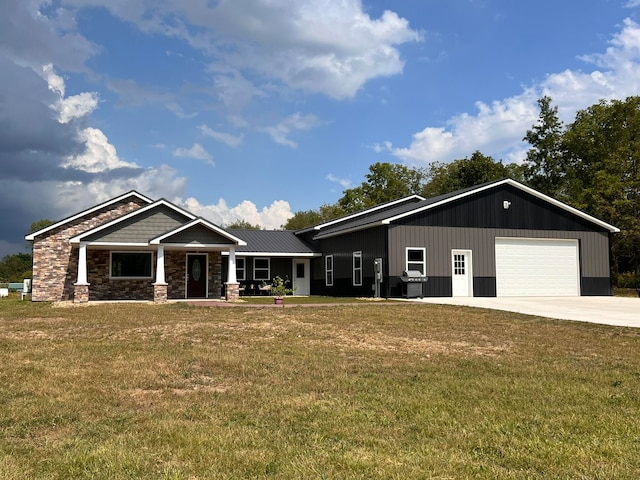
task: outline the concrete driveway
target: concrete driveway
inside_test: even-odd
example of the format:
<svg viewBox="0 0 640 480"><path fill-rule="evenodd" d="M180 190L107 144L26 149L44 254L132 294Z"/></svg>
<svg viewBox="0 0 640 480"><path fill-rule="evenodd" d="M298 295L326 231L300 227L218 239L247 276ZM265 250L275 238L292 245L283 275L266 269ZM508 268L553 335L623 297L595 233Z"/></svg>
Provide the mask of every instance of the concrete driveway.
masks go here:
<svg viewBox="0 0 640 480"><path fill-rule="evenodd" d="M499 298L469 297L428 298L411 300L418 302L467 306L509 311L557 319L580 321L618 326L640 328L640 298L612 297L503 297Z"/></svg>

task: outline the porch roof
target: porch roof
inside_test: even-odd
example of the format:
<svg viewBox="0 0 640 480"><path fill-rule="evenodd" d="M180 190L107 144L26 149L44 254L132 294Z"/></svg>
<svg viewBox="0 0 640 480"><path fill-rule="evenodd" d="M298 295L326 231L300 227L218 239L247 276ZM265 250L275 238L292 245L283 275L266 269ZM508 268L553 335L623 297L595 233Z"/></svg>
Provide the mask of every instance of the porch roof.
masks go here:
<svg viewBox="0 0 640 480"><path fill-rule="evenodd" d="M228 229L229 233L246 241L245 246L239 246L236 250L236 254L240 256L252 256L261 255L265 256L296 257L308 257L321 256L321 252L318 251L298 237L293 231L281 230Z"/></svg>

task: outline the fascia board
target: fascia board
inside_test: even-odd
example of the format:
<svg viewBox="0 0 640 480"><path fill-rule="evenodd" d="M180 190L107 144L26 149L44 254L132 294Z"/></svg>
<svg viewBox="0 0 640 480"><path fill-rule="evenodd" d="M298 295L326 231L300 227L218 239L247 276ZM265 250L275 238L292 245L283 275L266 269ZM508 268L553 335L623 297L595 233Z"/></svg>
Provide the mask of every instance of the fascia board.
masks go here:
<svg viewBox="0 0 640 480"><path fill-rule="evenodd" d="M161 199L147 206L124 215L113 220L107 223L90 230L82 233L70 239L70 244L77 244L85 237L96 233L119 223L123 221L141 214L149 210L157 207L163 205L168 207L186 216L190 219L194 219L196 217L191 213L182 209L171 203L163 199Z"/></svg>
<svg viewBox="0 0 640 480"><path fill-rule="evenodd" d="M25 240L30 241L35 240L35 237L51 230L89 214L100 209L118 202L131 196L135 196L148 203L152 203L153 201L147 197L135 191L131 191L122 195L78 213L64 219L35 232L32 233L25 236Z"/></svg>

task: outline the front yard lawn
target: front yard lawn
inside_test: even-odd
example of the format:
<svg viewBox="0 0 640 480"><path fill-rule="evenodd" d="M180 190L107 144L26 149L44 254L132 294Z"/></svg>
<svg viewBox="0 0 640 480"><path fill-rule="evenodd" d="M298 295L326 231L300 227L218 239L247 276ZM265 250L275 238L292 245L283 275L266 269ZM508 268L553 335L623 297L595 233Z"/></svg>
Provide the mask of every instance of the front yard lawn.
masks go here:
<svg viewBox="0 0 640 480"><path fill-rule="evenodd" d="M186 305L114 304L63 307L2 298L0 314L0 479L35 479L384 478L495 479L550 478L640 479L640 334L638 330L542 319L510 313L439 305L365 302L316 308L207 308Z"/></svg>

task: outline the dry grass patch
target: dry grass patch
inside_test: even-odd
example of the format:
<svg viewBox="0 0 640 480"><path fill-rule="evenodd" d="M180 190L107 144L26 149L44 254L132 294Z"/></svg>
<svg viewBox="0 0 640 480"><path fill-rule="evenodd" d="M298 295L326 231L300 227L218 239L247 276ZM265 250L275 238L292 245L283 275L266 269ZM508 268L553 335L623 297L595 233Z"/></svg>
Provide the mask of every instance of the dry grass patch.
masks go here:
<svg viewBox="0 0 640 480"><path fill-rule="evenodd" d="M103 304L70 309L10 300L0 306L0 478L193 479L226 478L637 478L640 474L640 428L634 420L640 412L640 336L637 330L547 320L508 313L438 305L379 304L343 305L319 308L201 308L178 305Z"/></svg>

